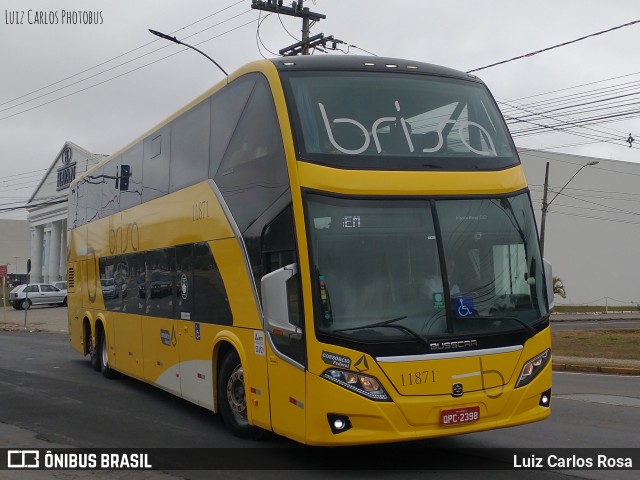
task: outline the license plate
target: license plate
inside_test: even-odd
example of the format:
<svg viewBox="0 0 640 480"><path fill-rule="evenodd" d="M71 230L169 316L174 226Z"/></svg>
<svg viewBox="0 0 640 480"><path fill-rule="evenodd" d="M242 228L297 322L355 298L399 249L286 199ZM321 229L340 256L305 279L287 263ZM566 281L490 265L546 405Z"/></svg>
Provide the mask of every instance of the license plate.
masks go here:
<svg viewBox="0 0 640 480"><path fill-rule="evenodd" d="M480 410L479 406L475 406L471 407L461 408L441 411L440 422L442 426L450 426L470 423L478 421L480 417Z"/></svg>

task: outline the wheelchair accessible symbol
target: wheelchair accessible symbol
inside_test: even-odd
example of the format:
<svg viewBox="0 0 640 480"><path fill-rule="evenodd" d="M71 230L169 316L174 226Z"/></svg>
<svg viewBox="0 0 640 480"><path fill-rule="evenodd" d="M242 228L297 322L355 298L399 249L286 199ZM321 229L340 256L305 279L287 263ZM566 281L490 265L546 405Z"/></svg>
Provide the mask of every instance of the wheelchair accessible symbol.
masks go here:
<svg viewBox="0 0 640 480"><path fill-rule="evenodd" d="M455 297L456 312L456 316L459 318L463 318L475 315L474 313L473 297Z"/></svg>

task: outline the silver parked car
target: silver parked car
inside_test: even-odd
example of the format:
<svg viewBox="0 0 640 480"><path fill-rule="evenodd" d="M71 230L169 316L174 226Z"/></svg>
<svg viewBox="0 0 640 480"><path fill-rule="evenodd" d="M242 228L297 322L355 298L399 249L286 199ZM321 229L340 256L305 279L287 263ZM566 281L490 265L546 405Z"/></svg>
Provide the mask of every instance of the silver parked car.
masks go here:
<svg viewBox="0 0 640 480"><path fill-rule="evenodd" d="M11 290L9 297L9 301L15 309L28 309L31 305L52 304L63 306L67 304L67 291L58 288L51 284L40 283L25 285L20 285Z"/></svg>

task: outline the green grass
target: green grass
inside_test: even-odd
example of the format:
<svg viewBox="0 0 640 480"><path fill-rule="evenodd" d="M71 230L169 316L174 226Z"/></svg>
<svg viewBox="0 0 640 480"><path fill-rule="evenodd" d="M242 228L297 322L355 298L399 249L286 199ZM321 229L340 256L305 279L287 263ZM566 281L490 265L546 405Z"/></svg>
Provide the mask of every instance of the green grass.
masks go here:
<svg viewBox="0 0 640 480"><path fill-rule="evenodd" d="M608 306L603 305L599 306L582 306L560 305L556 305L553 310L558 313L602 313L606 311L611 312L631 312L640 311L640 305L624 306Z"/></svg>
<svg viewBox="0 0 640 480"><path fill-rule="evenodd" d="M563 356L636 360L640 360L640 329L608 330L568 330L554 331L552 326L552 345L554 355Z"/></svg>

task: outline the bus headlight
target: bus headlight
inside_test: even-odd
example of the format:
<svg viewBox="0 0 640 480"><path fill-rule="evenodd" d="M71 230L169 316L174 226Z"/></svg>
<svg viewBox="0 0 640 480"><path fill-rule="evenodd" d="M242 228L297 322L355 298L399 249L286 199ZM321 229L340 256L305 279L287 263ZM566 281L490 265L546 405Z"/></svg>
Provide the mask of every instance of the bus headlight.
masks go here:
<svg viewBox="0 0 640 480"><path fill-rule="evenodd" d="M523 367L519 378L516 384L515 388L519 388L528 384L539 374L551 359L551 350L547 348L547 350L528 361Z"/></svg>
<svg viewBox="0 0 640 480"><path fill-rule="evenodd" d="M335 369L328 369L322 375L322 377L332 382L373 400L380 401L390 401L389 395L388 395L375 377L347 371Z"/></svg>

